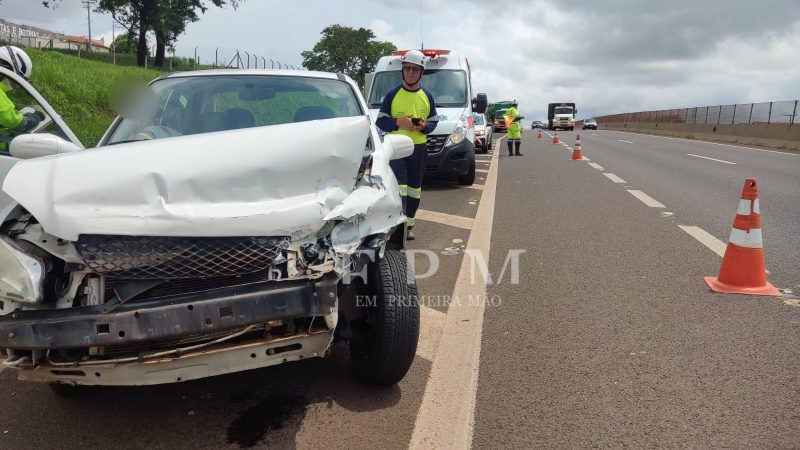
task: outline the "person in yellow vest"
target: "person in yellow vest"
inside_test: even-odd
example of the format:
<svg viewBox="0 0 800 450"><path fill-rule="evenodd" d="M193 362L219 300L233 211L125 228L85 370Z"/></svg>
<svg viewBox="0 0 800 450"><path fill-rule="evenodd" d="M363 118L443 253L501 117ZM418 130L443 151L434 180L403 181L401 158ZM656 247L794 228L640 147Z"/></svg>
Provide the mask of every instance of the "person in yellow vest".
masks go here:
<svg viewBox="0 0 800 450"><path fill-rule="evenodd" d="M11 81L3 78L0 82L0 135L7 136L26 132L36 127L44 118L42 112L28 112L24 113L17 111L16 107L6 93L12 89ZM32 63L30 58L22 49L12 46L1 46L0 51L0 66L7 69L28 80L32 72Z"/></svg>
<svg viewBox="0 0 800 450"><path fill-rule="evenodd" d="M516 100L512 103L512 107L506 110L504 114L504 118L507 128L507 145L509 156L524 156L520 153L521 139L521 126L520 122L524 117L519 115L517 108L518 104Z"/></svg>
<svg viewBox="0 0 800 450"><path fill-rule="evenodd" d="M410 50L401 57L402 67L402 83L388 92L384 98L375 124L383 131L390 134L394 133L408 136L414 141L414 151L411 156L397 160L392 160L390 164L400 186L402 200L408 226L407 239L412 241L416 236L414 232L416 211L420 205L422 181L426 166L427 152L427 135L435 129L438 123L438 116L433 95L420 85L425 67L425 61L423 53L417 50Z"/></svg>

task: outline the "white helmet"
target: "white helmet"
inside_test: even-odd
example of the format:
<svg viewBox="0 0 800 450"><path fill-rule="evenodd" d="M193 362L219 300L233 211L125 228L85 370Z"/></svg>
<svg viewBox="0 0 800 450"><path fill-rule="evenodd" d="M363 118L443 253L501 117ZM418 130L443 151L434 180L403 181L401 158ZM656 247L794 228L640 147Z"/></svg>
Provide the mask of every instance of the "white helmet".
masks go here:
<svg viewBox="0 0 800 450"><path fill-rule="evenodd" d="M32 73L32 61L25 51L15 46L2 46L0 49L0 61L6 65L17 74L29 80Z"/></svg>
<svg viewBox="0 0 800 450"><path fill-rule="evenodd" d="M425 56L421 51L417 50L410 50L404 54L401 58L401 62L414 64L420 66L424 69L425 67Z"/></svg>

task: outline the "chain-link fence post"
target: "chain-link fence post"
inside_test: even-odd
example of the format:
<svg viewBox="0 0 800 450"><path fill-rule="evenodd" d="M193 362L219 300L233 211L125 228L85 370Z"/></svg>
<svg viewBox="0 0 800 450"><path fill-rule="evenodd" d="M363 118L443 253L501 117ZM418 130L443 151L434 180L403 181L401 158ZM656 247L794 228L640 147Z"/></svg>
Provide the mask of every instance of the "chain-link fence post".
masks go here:
<svg viewBox="0 0 800 450"><path fill-rule="evenodd" d="M754 104L751 103L750 113L749 114L748 121L748 125L751 124L752 116L752 115Z"/></svg>
<svg viewBox="0 0 800 450"><path fill-rule="evenodd" d="M771 122L771 115L773 102L770 102L769 112L768 115L768 119L767 124L770 124Z"/></svg>
<svg viewBox="0 0 800 450"><path fill-rule="evenodd" d="M705 119L703 123L705 124L709 123L707 122L708 120L708 116L710 108L711 107L706 107L706 115Z"/></svg>
<svg viewBox="0 0 800 450"><path fill-rule="evenodd" d="M734 108L733 111L731 124L734 124L735 122L735 117L737 106L738 105L734 104Z"/></svg>
<svg viewBox="0 0 800 450"><path fill-rule="evenodd" d="M793 125L795 120L795 115L796 117L797 111L798 102L797 99L794 103L794 107L791 119L790 120L790 125Z"/></svg>

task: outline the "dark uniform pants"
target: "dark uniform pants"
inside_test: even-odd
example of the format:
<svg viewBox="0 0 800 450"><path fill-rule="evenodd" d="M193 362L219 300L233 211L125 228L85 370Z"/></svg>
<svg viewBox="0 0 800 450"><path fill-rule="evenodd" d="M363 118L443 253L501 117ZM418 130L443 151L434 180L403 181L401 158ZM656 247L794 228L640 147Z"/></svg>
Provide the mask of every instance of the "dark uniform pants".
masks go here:
<svg viewBox="0 0 800 450"><path fill-rule="evenodd" d="M409 227L415 226L415 216L420 203L421 193L421 187L426 165L427 153L427 144L415 144L413 154L405 158L390 161L390 165L393 170L399 184L403 207L404 212L407 217L407 223Z"/></svg>
<svg viewBox="0 0 800 450"><path fill-rule="evenodd" d="M512 156L514 151L519 155L520 153L519 149L520 151L521 140L518 138L514 139L510 138L508 138L507 143L507 145L509 156Z"/></svg>

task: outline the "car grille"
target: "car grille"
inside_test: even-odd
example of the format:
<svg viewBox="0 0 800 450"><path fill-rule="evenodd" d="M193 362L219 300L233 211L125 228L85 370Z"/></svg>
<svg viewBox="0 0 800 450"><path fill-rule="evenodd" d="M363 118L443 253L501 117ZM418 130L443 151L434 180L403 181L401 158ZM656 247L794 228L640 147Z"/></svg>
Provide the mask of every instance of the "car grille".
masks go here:
<svg viewBox="0 0 800 450"><path fill-rule="evenodd" d="M206 238L176 237L151 237L96 235L82 235L77 242L77 250L90 269L108 279L158 279L162 280L225 277L262 272L275 262L290 245L290 237L228 237Z"/></svg>
<svg viewBox="0 0 800 450"><path fill-rule="evenodd" d="M140 293L146 298L152 298L165 297L175 295L183 295L202 292L228 287L239 286L261 282L268 280L270 276L269 271L263 271L250 274L224 277L202 278L178 279L166 280ZM110 299L116 297L118 291L122 290L131 280L107 279L105 285L105 298Z"/></svg>
<svg viewBox="0 0 800 450"><path fill-rule="evenodd" d="M432 154L440 152L443 148L447 139L448 135L429 135L426 142L428 154Z"/></svg>

